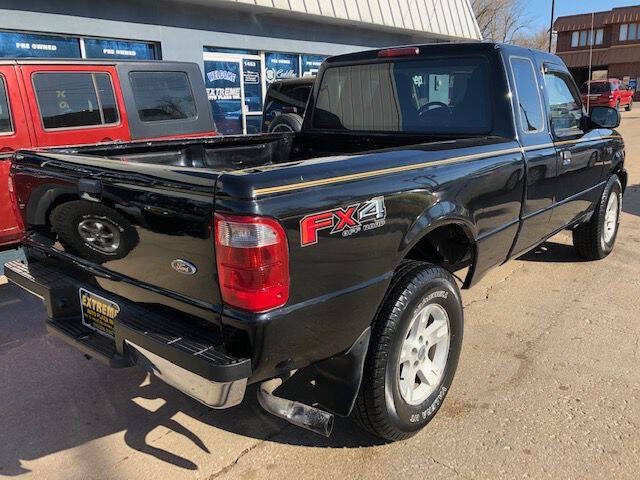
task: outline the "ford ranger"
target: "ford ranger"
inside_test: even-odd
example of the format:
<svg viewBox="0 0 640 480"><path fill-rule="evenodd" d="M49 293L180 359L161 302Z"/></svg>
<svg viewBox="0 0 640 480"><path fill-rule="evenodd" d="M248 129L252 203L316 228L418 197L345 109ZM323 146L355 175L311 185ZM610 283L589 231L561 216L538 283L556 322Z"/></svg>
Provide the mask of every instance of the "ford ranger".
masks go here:
<svg viewBox="0 0 640 480"><path fill-rule="evenodd" d="M26 263L10 262L5 266L8 279L44 300L48 328L89 355L116 367L139 366L211 408L229 408L243 401L247 385L259 383L257 397L263 408L297 425L328 436L335 415L350 416L370 432L390 441L413 436L434 417L450 389L463 343L463 305L459 288L475 285L489 269L526 252L563 229L571 229L576 250L587 259L602 259L614 249L626 180L624 141L615 130L621 118L614 108L596 107L586 114L578 90L562 60L552 54L496 43L461 43L389 48L332 57L320 67L300 132L101 145L17 152L11 172L11 193L25 232ZM295 395L294 378L309 391Z"/></svg>

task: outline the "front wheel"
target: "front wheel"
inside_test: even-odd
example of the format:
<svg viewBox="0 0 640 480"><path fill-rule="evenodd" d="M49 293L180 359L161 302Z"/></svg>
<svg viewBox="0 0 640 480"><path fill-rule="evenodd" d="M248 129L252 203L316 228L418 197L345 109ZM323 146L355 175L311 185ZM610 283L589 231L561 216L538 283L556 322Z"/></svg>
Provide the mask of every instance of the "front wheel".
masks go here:
<svg viewBox="0 0 640 480"><path fill-rule="evenodd" d="M623 195L620 180L616 175L612 175L606 185L599 202L589 222L577 226L572 233L574 246L580 255L585 258L595 260L601 259L610 254L614 247L618 232Z"/></svg>
<svg viewBox="0 0 640 480"><path fill-rule="evenodd" d="M436 414L449 390L454 377L462 345L463 329L463 308L459 290L451 274L444 269L422 262L410 261L401 265L394 277L373 325L372 334L364 369L362 382L352 416L358 424L373 434L388 440L401 440L412 436L425 426Z"/></svg>

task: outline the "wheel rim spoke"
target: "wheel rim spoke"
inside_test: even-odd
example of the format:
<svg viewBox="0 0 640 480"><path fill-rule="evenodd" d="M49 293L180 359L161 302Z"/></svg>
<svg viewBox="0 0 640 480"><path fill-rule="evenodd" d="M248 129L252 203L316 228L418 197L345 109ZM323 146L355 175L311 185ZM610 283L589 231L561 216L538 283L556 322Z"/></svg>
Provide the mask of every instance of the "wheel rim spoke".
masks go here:
<svg viewBox="0 0 640 480"><path fill-rule="evenodd" d="M446 365L450 343L450 335L449 318L445 309L439 304L433 303L426 306L415 314L407 328L402 346L398 355L398 384L401 396L409 405L419 405L436 389L442 379Z"/></svg>

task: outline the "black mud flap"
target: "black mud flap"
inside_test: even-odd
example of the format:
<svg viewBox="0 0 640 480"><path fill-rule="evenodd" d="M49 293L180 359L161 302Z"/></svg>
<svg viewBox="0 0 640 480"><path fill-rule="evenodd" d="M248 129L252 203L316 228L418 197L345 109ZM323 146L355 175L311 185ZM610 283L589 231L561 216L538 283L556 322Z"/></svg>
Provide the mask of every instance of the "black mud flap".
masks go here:
<svg viewBox="0 0 640 480"><path fill-rule="evenodd" d="M330 412L343 417L349 416L354 406L360 386L371 334L371 330L369 326L360 336L347 352L339 356L333 357L315 364L311 367L315 372L315 382L314 396L321 407Z"/></svg>

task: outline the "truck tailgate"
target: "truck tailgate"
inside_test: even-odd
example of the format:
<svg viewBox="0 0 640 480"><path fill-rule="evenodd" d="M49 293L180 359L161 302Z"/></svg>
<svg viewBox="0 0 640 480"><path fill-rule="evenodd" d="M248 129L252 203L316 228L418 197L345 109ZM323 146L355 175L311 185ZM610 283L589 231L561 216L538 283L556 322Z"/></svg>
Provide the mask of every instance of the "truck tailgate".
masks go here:
<svg viewBox="0 0 640 480"><path fill-rule="evenodd" d="M68 265L70 270L76 269L93 272L102 289L133 301L175 308L214 322L221 308L212 233L215 184L219 174L208 169L131 163L105 158L47 152L23 152L15 156L12 174L19 205L27 231L26 244L48 255L56 256Z"/></svg>

